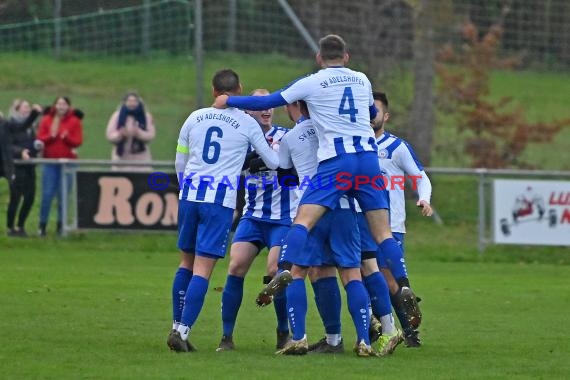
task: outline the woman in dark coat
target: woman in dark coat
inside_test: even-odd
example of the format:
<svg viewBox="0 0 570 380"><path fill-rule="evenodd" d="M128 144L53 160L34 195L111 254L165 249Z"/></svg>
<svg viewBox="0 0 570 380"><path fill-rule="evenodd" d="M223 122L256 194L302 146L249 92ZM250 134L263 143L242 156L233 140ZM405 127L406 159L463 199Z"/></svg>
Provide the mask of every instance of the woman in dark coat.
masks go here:
<svg viewBox="0 0 570 380"><path fill-rule="evenodd" d="M7 214L7 221L8 235L26 237L25 227L25 223L34 202L36 185L36 178L35 165L27 164L15 166L15 178L10 187L10 199ZM31 106L26 100L16 99L13 103L8 121L8 128L11 134L13 158L16 159L29 160L37 156L39 145L35 144L36 138L34 130L34 124L42 112L42 108L38 105ZM18 222L15 227L15 221L18 213Z"/></svg>

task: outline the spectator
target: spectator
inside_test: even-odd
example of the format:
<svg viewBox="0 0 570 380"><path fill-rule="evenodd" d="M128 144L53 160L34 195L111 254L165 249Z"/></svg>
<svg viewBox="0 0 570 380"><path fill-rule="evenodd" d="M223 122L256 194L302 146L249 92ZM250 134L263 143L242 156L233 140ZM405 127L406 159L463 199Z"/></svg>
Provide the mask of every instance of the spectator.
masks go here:
<svg viewBox="0 0 570 380"><path fill-rule="evenodd" d="M82 129L81 120L71 107L71 101L66 97L58 97L42 119L40 125L38 133L38 139L44 143L44 157L54 159L64 158L69 159L77 159L76 148L82 144ZM56 195L58 202L57 217L57 233L61 234L63 217L62 212L62 206L63 202L60 183L62 172L62 166L55 164L44 164L42 172L42 196L40 210L40 235L45 236L48 219L52 201ZM68 175L67 179L68 189L71 190L72 175Z"/></svg>
<svg viewBox="0 0 570 380"><path fill-rule="evenodd" d="M15 170L15 179L10 186L10 197L7 214L7 221L8 235L26 237L25 227L25 223L34 201L35 196L36 180L35 165L27 164L25 165L16 165ZM33 128L34 124L38 117L42 113L42 109L38 104L31 107L28 101L20 99L15 99L10 110L10 117L6 125L11 136L13 159L29 160L37 156L38 151L35 147L40 147L35 143L35 133ZM22 200L22 203L18 217L17 227L15 228L14 224L19 206Z"/></svg>
<svg viewBox="0 0 570 380"><path fill-rule="evenodd" d="M117 161L151 161L151 154L148 145L155 137L155 128L151 114L145 111L144 103L140 97L136 92L128 92L124 97L119 109L113 113L108 123L106 130L106 137L108 141L115 145L112 152L112 160ZM112 170L145 171L151 171L152 167L132 166L114 166Z"/></svg>
<svg viewBox="0 0 570 380"><path fill-rule="evenodd" d="M14 179L14 167L12 155L12 151L11 136L7 127L8 123L4 118L3 114L0 111L0 178L4 177L11 183Z"/></svg>

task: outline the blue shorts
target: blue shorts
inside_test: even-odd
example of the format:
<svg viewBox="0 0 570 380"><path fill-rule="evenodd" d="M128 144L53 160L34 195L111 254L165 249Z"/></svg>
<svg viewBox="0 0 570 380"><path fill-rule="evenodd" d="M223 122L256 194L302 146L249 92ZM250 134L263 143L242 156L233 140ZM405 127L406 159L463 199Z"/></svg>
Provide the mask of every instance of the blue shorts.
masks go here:
<svg viewBox="0 0 570 380"><path fill-rule="evenodd" d="M233 243L240 242L247 242L255 244L260 251L265 247L270 249L276 246L281 246L283 240L289 230L290 226L286 225L269 222L265 222L255 218L242 217L236 229L233 239Z"/></svg>
<svg viewBox="0 0 570 380"><path fill-rule="evenodd" d="M336 266L342 268L360 268L360 238L357 226L356 213L349 209L342 209L338 208L326 213L313 228L309 234L307 242L299 257L282 257L281 259L297 265L306 267L317 266Z"/></svg>
<svg viewBox="0 0 570 380"><path fill-rule="evenodd" d="M229 231L232 223L233 213L233 209L218 204L201 202L195 202L184 200L180 200L178 210L178 248L184 252L212 258L221 258L225 257Z"/></svg>
<svg viewBox="0 0 570 380"><path fill-rule="evenodd" d="M364 212L379 209L389 209L388 192L379 166L377 152L346 153L320 162L317 171L310 184L305 186L305 191L299 204L316 204L324 206L330 209L334 209L341 196L345 194L355 197ZM305 185L301 182L300 187Z"/></svg>

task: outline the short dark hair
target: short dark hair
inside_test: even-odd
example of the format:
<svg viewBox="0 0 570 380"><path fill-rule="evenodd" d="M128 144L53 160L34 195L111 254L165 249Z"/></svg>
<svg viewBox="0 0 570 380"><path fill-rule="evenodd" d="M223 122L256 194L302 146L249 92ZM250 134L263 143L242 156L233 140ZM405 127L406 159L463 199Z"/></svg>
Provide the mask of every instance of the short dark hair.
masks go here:
<svg viewBox="0 0 570 380"><path fill-rule="evenodd" d="M306 102L303 100L299 100L298 103L299 108L301 113L305 115L309 115L308 107Z"/></svg>
<svg viewBox="0 0 570 380"><path fill-rule="evenodd" d="M343 59L347 51L345 42L342 37L337 35L331 34L324 37L319 40L319 53L321 57L324 61L329 61L334 60Z"/></svg>
<svg viewBox="0 0 570 380"><path fill-rule="evenodd" d="M212 80L212 84L214 89L218 92L234 92L239 89L240 83L239 77L237 73L230 69L223 69L216 72Z"/></svg>
<svg viewBox="0 0 570 380"><path fill-rule="evenodd" d="M389 104L388 99L385 93L381 92L373 92L373 96L374 100L377 100L381 102L384 108L384 111L387 111L389 107Z"/></svg>

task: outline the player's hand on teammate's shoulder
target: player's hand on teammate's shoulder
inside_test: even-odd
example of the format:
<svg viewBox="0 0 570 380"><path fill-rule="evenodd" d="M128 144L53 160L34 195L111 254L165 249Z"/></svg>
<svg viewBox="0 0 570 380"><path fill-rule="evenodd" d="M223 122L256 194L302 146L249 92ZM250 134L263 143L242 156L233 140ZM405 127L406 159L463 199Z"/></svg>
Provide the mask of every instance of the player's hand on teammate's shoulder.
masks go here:
<svg viewBox="0 0 570 380"><path fill-rule="evenodd" d="M227 107L227 101L229 96L224 94L225 95L221 95L217 96L212 106L215 108L220 109L228 108Z"/></svg>
<svg viewBox="0 0 570 380"><path fill-rule="evenodd" d="M416 204L420 209L421 207L421 212L423 216L432 216L433 212L433 210L431 206L428 202L424 200L421 200L416 203Z"/></svg>

